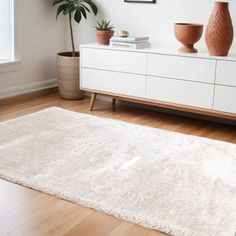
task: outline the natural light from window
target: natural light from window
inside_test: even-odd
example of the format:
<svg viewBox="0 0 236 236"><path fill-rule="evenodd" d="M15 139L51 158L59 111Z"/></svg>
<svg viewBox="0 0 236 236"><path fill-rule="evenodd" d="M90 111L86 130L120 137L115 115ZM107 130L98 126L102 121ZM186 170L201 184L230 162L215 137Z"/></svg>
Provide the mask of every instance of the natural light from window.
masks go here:
<svg viewBox="0 0 236 236"><path fill-rule="evenodd" d="M13 29L14 23L14 16L13 12L14 6L13 7L14 1L15 0L0 0L0 62L11 61L14 59L14 27Z"/></svg>

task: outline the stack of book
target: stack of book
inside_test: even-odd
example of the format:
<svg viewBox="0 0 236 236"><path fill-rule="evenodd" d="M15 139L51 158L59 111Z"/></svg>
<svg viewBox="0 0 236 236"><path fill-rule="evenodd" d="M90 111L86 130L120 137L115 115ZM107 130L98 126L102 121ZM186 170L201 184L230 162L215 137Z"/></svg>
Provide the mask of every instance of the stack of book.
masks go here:
<svg viewBox="0 0 236 236"><path fill-rule="evenodd" d="M149 37L112 37L110 40L110 46L114 46L125 47L134 49L138 49L149 48L151 45L149 41Z"/></svg>

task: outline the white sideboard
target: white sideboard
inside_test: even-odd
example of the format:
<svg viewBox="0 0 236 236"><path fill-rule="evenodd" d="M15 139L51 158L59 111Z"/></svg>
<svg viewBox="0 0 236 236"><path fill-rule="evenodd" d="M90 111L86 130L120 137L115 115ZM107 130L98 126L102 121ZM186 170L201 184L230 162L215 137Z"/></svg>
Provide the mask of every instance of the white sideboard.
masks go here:
<svg viewBox="0 0 236 236"><path fill-rule="evenodd" d="M81 45L81 76L80 85L82 90L93 92L91 103L92 110L97 94L107 95L113 97L113 103L117 98L120 99L154 105L161 107L214 116L236 120L236 57L212 57L205 54L187 54L179 53L175 50L170 50L162 48L154 48L138 50L106 46L102 46L95 44L89 44L85 45Z"/></svg>

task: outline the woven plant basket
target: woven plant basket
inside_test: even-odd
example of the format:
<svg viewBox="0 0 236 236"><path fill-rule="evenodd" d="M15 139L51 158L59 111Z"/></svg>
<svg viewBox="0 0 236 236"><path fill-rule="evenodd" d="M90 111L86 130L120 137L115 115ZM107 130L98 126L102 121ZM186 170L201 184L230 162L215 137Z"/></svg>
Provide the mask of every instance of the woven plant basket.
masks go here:
<svg viewBox="0 0 236 236"><path fill-rule="evenodd" d="M57 72L59 92L61 97L65 99L72 99L70 100L79 99L83 99L84 97L84 93L80 88L80 56L79 52L76 52L76 56L72 58L72 53L70 52L62 52L64 53L59 53L57 57Z"/></svg>

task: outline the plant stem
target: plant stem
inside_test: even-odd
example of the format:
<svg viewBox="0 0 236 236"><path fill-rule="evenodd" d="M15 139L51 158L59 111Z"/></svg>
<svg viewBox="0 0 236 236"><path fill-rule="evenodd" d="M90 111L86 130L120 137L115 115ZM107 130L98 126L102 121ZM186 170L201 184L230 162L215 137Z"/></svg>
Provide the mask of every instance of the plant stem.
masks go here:
<svg viewBox="0 0 236 236"><path fill-rule="evenodd" d="M71 36L72 50L72 56L75 57L75 51L74 38L73 34L72 19L72 15L73 14L69 13L69 17L70 29Z"/></svg>

